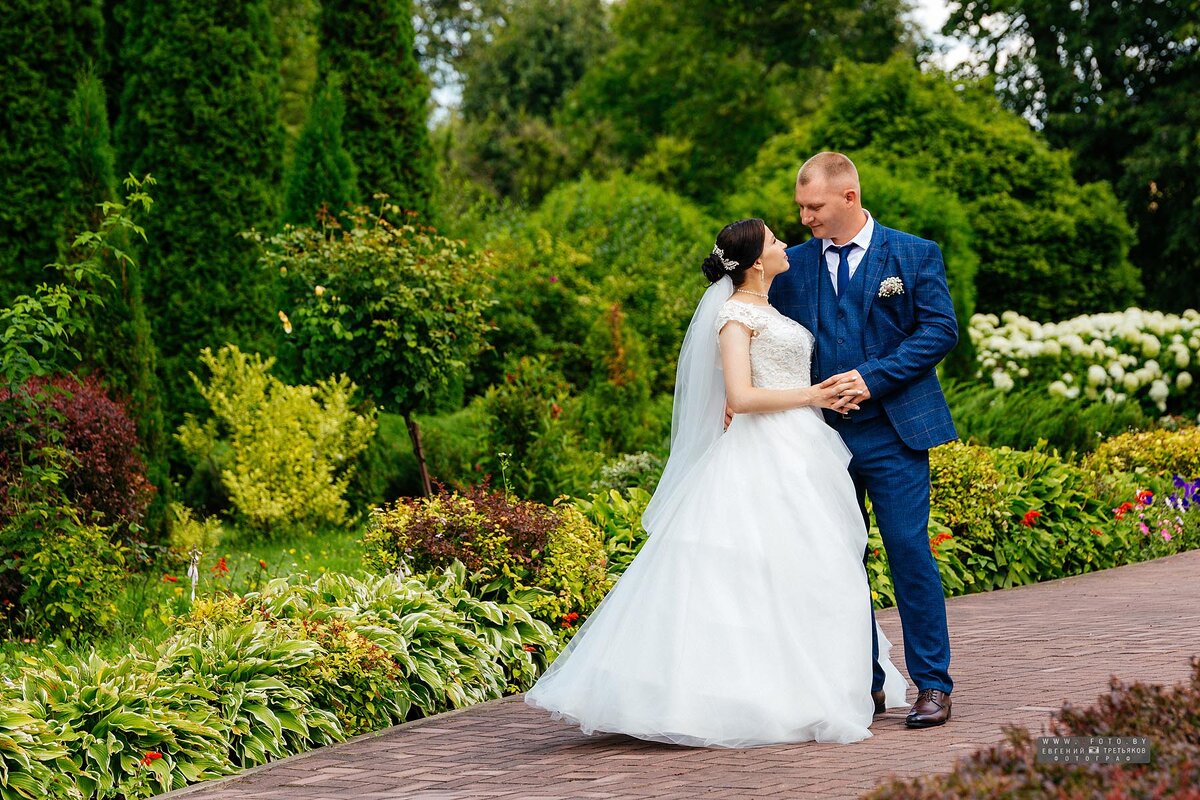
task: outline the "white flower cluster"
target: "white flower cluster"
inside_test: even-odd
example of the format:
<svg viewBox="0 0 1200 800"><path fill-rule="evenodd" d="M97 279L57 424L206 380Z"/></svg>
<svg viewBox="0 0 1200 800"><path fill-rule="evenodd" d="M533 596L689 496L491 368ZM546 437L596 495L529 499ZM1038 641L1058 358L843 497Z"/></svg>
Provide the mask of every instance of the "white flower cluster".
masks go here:
<svg viewBox="0 0 1200 800"><path fill-rule="evenodd" d="M1180 315L1130 308L1125 311L1080 316L1059 323L1038 323L1010 310L1000 315L974 314L968 329L980 367L977 378L989 377L994 386L1005 391L1036 381L1046 381L1050 393L1070 399L1081 397L1113 403L1131 398L1146 399L1164 413L1170 396L1187 396L1194 379L1193 371L1200 370L1200 312L1191 309ZM1194 397L1183 405L1196 406L1200 400Z"/></svg>

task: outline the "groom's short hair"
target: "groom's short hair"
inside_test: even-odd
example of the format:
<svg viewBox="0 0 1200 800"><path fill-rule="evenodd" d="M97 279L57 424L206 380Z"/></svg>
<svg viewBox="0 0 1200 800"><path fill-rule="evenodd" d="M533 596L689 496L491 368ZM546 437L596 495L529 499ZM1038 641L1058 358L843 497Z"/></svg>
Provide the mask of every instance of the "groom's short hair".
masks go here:
<svg viewBox="0 0 1200 800"><path fill-rule="evenodd" d="M857 169L849 157L841 153L826 151L817 154L808 159L799 169L797 177L797 184L803 186L809 184L819 175L828 181L836 183L848 183L857 188L859 181Z"/></svg>

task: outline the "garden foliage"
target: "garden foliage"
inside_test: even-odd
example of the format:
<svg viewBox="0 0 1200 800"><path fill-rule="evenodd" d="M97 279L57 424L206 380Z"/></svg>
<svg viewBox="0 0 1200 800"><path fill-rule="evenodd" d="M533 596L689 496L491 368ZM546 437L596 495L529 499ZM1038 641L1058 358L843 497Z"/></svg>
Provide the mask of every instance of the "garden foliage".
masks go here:
<svg viewBox="0 0 1200 800"><path fill-rule="evenodd" d="M445 239L424 225L396 224L360 208L350 229L288 228L270 240L263 262L278 278L284 309L278 312L286 339L280 354L294 380L311 382L344 370L379 408L405 416L422 472L425 466L414 416L460 405L464 377L485 342L489 262L486 256L472 252L463 241ZM382 210L394 216L399 210L389 205Z"/></svg>
<svg viewBox="0 0 1200 800"><path fill-rule="evenodd" d="M300 528L345 524L351 511L344 496L355 469L355 459L373 437L376 426L373 410L363 412L354 401L355 387L345 375L317 381L315 385L288 386L270 373L274 360L242 352L230 344L215 354L206 349L200 359L212 375L206 380L193 376L197 389L212 413L203 422L190 415L177 436L191 461L217 476L239 520L255 532L273 534Z"/></svg>
<svg viewBox="0 0 1200 800"><path fill-rule="evenodd" d="M1193 309L1178 315L1130 307L1121 312L1083 315L1059 322L1040 323L1014 312L975 315L970 322L970 335L978 350L978 377L989 379L994 386L1007 392L1020 384L1046 387L1051 394L1066 399L1104 400L1107 404L1135 400L1149 413L1186 412L1191 416L1200 410L1200 387L1193 389L1194 374L1200 366L1200 312Z"/></svg>
<svg viewBox="0 0 1200 800"><path fill-rule="evenodd" d="M892 779L865 795L866 800L974 800L984 798L1053 796L1062 800L1088 800L1099 797L1118 800L1147 797L1189 797L1200 782L1200 764L1194 755L1200 742L1200 659L1193 659L1191 679L1172 687L1138 682L1128 684L1113 677L1110 692L1099 697L1092 706L1081 708L1067 703L1056 713L1048 734L1055 736L1106 737L1149 737L1153 751L1149 764L1104 764L1087 766L1039 762L1038 747L1033 735L1024 727L1012 725L1005 727L1005 741L959 760L952 773L912 779Z"/></svg>
<svg viewBox="0 0 1200 800"><path fill-rule="evenodd" d="M482 485L461 493L444 491L432 497L402 501L374 513L369 530L364 535L367 565L373 569L403 573L422 573L450 566L456 561L464 564L471 592L482 598L523 603L538 618L557 624L568 614L586 615L598 604L609 587L602 534L573 506L552 507L516 499Z"/></svg>
<svg viewBox="0 0 1200 800"><path fill-rule="evenodd" d="M259 593L202 600L179 624L179 631L160 644L133 648L126 654L109 660L98 655L44 655L0 690L0 795L6 800L35 798L146 797L347 738L353 734L493 698L529 687L557 646L550 629L520 607L479 600L465 592L462 572L453 570L403 581L393 576L361 580L331 573L313 581L301 576L273 581Z"/></svg>
<svg viewBox="0 0 1200 800"><path fill-rule="evenodd" d="M200 402L187 376L201 350L231 343L250 350L263 350L270 340L272 314L267 278L255 265L254 244L239 235L252 227L271 226L278 217L284 134L279 123L279 55L266 0L230 4L219 0L197 0L186 3L142 3L137 21L127 26L121 57L124 84L115 134L121 171L152 172L160 182L156 211L146 222L148 240L141 249L147 315L153 322L164 392L173 400L167 411L170 424L178 424L186 411L198 411Z"/></svg>
<svg viewBox="0 0 1200 800"><path fill-rule="evenodd" d="M369 197L382 192L403 210L410 211L429 221L434 165L427 127L428 81L421 72L413 46L413 3L409 0L326 0L320 4L318 61L321 80L328 82L335 72L342 77L342 92L346 102L345 123L345 146L358 172L358 186Z"/></svg>
<svg viewBox="0 0 1200 800"><path fill-rule="evenodd" d="M0 211L0 299L30 293L47 278L45 266L55 261L70 209L106 198L80 193L71 178L72 164L69 158L69 106L81 71L101 55L104 26L101 0L11 0L5 4L0 40L5 80L0 83L0 107L5 108L5 133L0 142L0 193L7 199Z"/></svg>
<svg viewBox="0 0 1200 800"><path fill-rule="evenodd" d="M1007 446L1021 450L1033 449L1042 441L1066 456L1083 457L1107 439L1133 430L1145 430L1155 427L1155 419L1144 412L1139 403L1094 403L1081 399L1069 399L1049 394L1044 386L1034 384L1006 391L984 383L972 381L953 381L944 386L956 428L962 440L991 447Z"/></svg>

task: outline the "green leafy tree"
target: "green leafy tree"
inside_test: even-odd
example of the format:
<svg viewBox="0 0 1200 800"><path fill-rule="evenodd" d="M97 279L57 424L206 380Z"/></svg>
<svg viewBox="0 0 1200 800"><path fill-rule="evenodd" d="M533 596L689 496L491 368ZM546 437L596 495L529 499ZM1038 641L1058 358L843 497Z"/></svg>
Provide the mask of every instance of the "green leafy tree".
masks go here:
<svg viewBox="0 0 1200 800"><path fill-rule="evenodd" d="M301 225L313 225L317 214L323 207L335 214L343 213L348 206L358 200L355 168L344 146L342 129L345 113L345 104L337 75L328 76L313 99L307 120L297 142L287 186L285 222Z"/></svg>
<svg viewBox="0 0 1200 800"><path fill-rule="evenodd" d="M792 165L823 149L850 152L860 163L882 165L900 178L938 187L958 198L974 232L973 245L979 259L976 302L980 311L995 312L1014 309L1038 319L1061 319L1080 313L1124 308L1141 296L1137 271L1127 259L1133 235L1108 184L1077 184L1071 173L1069 153L1051 148L1023 119L1001 108L989 91L969 87L960 89L940 74L922 73L906 59L896 58L883 65L845 65L836 70L832 93L839 98L806 123L807 132L795 138ZM886 208L871 209L886 220Z"/></svg>
<svg viewBox="0 0 1200 800"><path fill-rule="evenodd" d="M496 303L489 315L496 329L490 337L493 348L483 356L472 390L499 383L516 359L545 353L572 385L585 388L591 381L595 362L583 342L604 311L619 303L625 324L644 343L653 373L649 380L653 393L670 391L674 383L675 363L687 324L706 285L699 267L722 225L688 200L651 184L619 174L604 180L586 178L558 186L535 211L494 234L484 242L496 259L497 269L490 283Z"/></svg>
<svg viewBox="0 0 1200 800"><path fill-rule="evenodd" d="M622 165L638 174L707 204L714 203L769 137L784 130L796 115L812 110L822 100L827 72L837 58L868 62L881 62L906 44L901 16L903 4L897 0L877 0L849 4L835 0L765 4L743 0L716 3L709 0L633 0L615 7L613 25L616 42L567 97L561 119L609 128L612 148Z"/></svg>
<svg viewBox="0 0 1200 800"><path fill-rule="evenodd" d="M359 186L368 194L384 193L398 206L428 219L433 185L434 165L427 127L428 83L419 66L413 47L412 0L327 0L321 4L319 23L319 73L323 77L335 72L344 77L343 93L346 100L346 148L358 170Z"/></svg>
<svg viewBox="0 0 1200 800"><path fill-rule="evenodd" d="M1194 98L1200 87L1200 4L1195 0L1067 4L1046 0L955 0L945 30L973 42L978 55L974 71L995 76L997 92L1006 106L1039 121L1050 144L1074 151L1074 171L1081 181L1111 181L1139 235L1131 255L1142 271L1148 296L1156 306L1175 310L1200 306L1200 247L1193 234L1200 219L1200 161L1195 144L1200 118Z"/></svg>
<svg viewBox="0 0 1200 800"><path fill-rule="evenodd" d="M122 161L138 170L153 171L161 183L157 212L147 223L148 243L143 249L147 314L154 319L164 390L172 400L172 422L200 403L187 374L201 349L231 342L256 350L270 342L268 280L255 265L254 244L239 235L252 227L272 225L277 217L283 138L279 120L279 62L270 19L264 0L232 4L208 0L187 3L147 3L135 25L129 25L123 54L124 92L116 137Z"/></svg>
<svg viewBox="0 0 1200 800"><path fill-rule="evenodd" d="M280 274L285 309L279 313L287 340L280 353L300 381L310 383L343 371L383 410L404 415L427 494L431 487L415 413L429 413L459 404L464 375L481 349L488 326L484 318L491 268L488 255L471 251L463 241L444 239L425 226L395 225L360 208L359 217L348 230L327 232L311 228L292 228L273 238L264 259L271 272ZM401 213L397 206L384 207L390 215Z"/></svg>
<svg viewBox="0 0 1200 800"><path fill-rule="evenodd" d="M453 157L471 177L496 194L536 203L557 183L576 174L588 165L594 133L568 126L556 127L552 118L564 95L611 44L604 5L598 0L535 0L514 6L483 35L471 40L460 63L464 79L460 121L454 132L458 146Z"/></svg>
<svg viewBox="0 0 1200 800"><path fill-rule="evenodd" d="M95 229L104 217L101 203L114 200L116 196L116 181L114 169L115 153L112 145L105 89L95 73L90 67L79 75L76 87L67 106L67 121L63 133L66 168L64 213L60 247L69 249L80 232Z"/></svg>
<svg viewBox="0 0 1200 800"><path fill-rule="evenodd" d="M0 193L6 199L0 207L0 297L9 298L28 293L47 278L45 266L56 260L64 212L68 202L68 165L64 155L64 133L68 120L68 104L76 87L78 71L101 56L104 21L99 0L11 0L5 3L0 33L0 105L4 110L4 134L0 139Z"/></svg>
<svg viewBox="0 0 1200 800"><path fill-rule="evenodd" d="M625 315L618 304L612 304L596 321L586 340L585 349L593 360L593 374L582 399L585 428L603 451L611 454L632 453L658 444L660 431L654 429L651 396L654 371L641 338L629 326Z"/></svg>

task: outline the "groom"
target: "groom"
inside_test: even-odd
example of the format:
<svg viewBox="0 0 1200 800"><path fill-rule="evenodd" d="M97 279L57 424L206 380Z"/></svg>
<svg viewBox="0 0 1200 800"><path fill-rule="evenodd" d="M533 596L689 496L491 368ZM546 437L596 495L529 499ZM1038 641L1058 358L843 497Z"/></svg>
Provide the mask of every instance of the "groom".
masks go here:
<svg viewBox="0 0 1200 800"><path fill-rule="evenodd" d="M905 721L908 728L924 728L943 724L950 718L952 682L948 671L950 650L942 583L928 540L930 489L929 448L958 438L934 368L958 342L958 328L939 247L933 243L880 225L862 206L858 172L849 157L825 151L810 158L798 171L795 198L802 223L812 229L813 239L787 250L790 269L776 278L770 290L770 303L815 334L814 378L827 384L852 377L858 409L845 414L824 410L826 421L839 432L854 456L849 467L866 520L864 497L869 495L888 558L902 625L907 671L920 692ZM872 690L876 713L884 712L884 673L878 662L878 640L872 618L874 664Z"/></svg>

